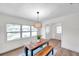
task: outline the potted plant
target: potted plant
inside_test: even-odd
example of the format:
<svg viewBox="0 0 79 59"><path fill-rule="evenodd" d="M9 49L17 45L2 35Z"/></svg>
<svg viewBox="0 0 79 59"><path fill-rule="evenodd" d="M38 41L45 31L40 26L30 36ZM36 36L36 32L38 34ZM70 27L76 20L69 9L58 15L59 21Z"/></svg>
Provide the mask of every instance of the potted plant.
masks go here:
<svg viewBox="0 0 79 59"><path fill-rule="evenodd" d="M40 41L41 39L41 35L37 35L37 41Z"/></svg>

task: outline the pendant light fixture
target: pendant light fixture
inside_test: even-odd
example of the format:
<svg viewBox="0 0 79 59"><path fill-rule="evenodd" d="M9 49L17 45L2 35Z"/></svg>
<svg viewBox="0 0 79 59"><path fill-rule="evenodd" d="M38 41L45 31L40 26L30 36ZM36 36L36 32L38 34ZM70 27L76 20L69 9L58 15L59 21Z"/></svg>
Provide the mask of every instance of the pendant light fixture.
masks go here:
<svg viewBox="0 0 79 59"><path fill-rule="evenodd" d="M37 10L37 20L33 25L35 28L40 29L42 28L42 24L39 19L39 12Z"/></svg>

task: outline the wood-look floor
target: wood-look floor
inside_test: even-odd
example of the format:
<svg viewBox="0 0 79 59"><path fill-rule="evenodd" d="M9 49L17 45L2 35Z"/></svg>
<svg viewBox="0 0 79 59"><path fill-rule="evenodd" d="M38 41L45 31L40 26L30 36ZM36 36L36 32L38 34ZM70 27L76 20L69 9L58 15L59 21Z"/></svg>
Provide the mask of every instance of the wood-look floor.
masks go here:
<svg viewBox="0 0 79 59"><path fill-rule="evenodd" d="M57 48L57 51L56 56L79 56L79 52L76 52L65 48L61 48L61 41L59 40L52 39L50 42L50 44L56 48Z"/></svg>
<svg viewBox="0 0 79 59"><path fill-rule="evenodd" d="M24 49L24 47L20 47L20 48L15 49L11 51L1 54L0 55L1 56L17 56L22 53L22 52Z"/></svg>
<svg viewBox="0 0 79 59"><path fill-rule="evenodd" d="M57 49L56 55L54 56L79 56L79 53L77 52L72 51L64 48L61 48L61 41L56 39L52 39L49 41L49 45L51 45L55 48ZM24 47L21 47L21 48L13 50L9 52L2 54L0 54L0 56L18 56L21 52L22 54L22 52L24 49Z"/></svg>

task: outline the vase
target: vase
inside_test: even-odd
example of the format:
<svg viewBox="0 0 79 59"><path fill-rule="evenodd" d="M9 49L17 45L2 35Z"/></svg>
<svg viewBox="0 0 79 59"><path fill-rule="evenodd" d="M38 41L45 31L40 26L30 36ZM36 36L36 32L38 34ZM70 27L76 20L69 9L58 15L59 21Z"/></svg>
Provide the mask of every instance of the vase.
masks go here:
<svg viewBox="0 0 79 59"><path fill-rule="evenodd" d="M37 42L40 42L40 39L38 39Z"/></svg>

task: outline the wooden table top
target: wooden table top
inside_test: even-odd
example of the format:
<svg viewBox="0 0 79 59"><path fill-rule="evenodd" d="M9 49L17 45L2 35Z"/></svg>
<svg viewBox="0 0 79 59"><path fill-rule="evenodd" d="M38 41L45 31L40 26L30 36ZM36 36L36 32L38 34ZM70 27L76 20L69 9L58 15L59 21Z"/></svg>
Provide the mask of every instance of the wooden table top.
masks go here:
<svg viewBox="0 0 79 59"><path fill-rule="evenodd" d="M25 47L26 47L30 50L32 50L42 45L48 41L45 39L43 39L39 42L38 42L32 46L33 45L25 45Z"/></svg>

